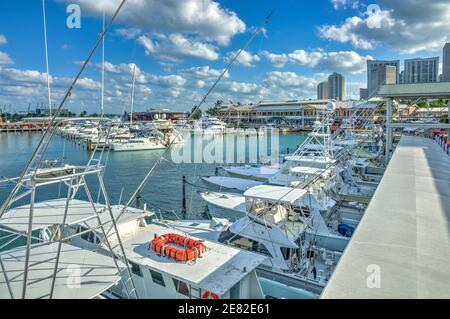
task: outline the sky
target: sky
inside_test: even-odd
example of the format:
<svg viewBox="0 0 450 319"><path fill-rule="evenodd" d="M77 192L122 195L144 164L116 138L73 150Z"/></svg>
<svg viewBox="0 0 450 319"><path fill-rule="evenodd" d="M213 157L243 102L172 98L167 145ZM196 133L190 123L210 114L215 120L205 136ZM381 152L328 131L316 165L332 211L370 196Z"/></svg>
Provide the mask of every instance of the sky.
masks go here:
<svg viewBox="0 0 450 319"><path fill-rule="evenodd" d="M132 73L136 65L135 111L144 111L152 108L188 111L199 102L224 69L227 63L242 46L270 12L275 10L268 24L245 51L206 101L204 111L217 101L251 103L262 101L294 100L316 98L318 83L326 79L331 72L339 72L346 77L346 98L359 98L359 88L366 87L366 61L374 59L404 60L408 58L440 56L442 62L442 48L450 39L450 0L317 0L313 1L293 0L127 0L115 23L105 39L105 112L119 114L130 109ZM47 77L45 55L42 0L2 0L0 4L0 108L13 112L33 110L39 105L48 106ZM52 104L59 105L65 92L102 31L102 17L104 11L107 23L122 0L45 0ZM83 74L66 106L72 112L86 111L90 114L101 111L102 84L101 77L102 54L100 46ZM78 22L70 10L75 4L80 8L79 28L68 22Z"/></svg>

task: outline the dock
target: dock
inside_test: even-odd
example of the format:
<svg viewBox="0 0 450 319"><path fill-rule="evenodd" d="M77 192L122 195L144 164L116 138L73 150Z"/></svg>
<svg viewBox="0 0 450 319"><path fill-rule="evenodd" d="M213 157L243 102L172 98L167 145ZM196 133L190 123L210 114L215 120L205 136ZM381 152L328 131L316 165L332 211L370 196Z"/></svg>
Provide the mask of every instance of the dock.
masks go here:
<svg viewBox="0 0 450 319"><path fill-rule="evenodd" d="M388 166L385 174L364 216L338 264L336 269L321 297L323 299L394 299L450 298L450 158L434 140L424 138L403 136L399 143Z"/></svg>
<svg viewBox="0 0 450 319"><path fill-rule="evenodd" d="M40 122L19 122L9 123L1 122L0 120L0 133L6 133L27 132L41 132L45 130L48 126L49 123L44 121Z"/></svg>

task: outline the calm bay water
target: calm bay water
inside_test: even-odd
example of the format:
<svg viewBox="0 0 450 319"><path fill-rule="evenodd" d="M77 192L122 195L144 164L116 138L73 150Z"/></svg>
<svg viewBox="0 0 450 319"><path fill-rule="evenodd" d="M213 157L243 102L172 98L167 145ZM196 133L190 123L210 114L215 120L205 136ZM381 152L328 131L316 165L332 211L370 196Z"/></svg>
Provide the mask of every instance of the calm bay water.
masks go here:
<svg viewBox="0 0 450 319"><path fill-rule="evenodd" d="M215 174L215 168L223 164L177 164L171 161L170 152L164 161L159 165L142 194L143 202L147 202L149 206L162 212L168 218L175 216L170 216L173 212L181 217L182 203L182 176L186 176L188 182L195 185L204 186L199 177ZM110 201L114 204L118 204L122 194L122 204L128 200L149 170L159 158L163 151L138 151L140 152L105 153L105 158L107 162L104 178ZM20 175L36 146L41 136L39 133L10 133L8 134L0 134L0 178L7 177L11 178ZM63 161L76 165L83 165L87 163L91 154L81 145L58 136L55 136L48 150L46 159ZM186 189L187 207L187 213L184 217L190 219L206 218L206 205L197 193L199 189L188 185ZM287 135L280 135L280 152L285 154L288 148L292 152L305 138L305 134L291 134ZM37 201L56 198L62 190L56 185L50 189L44 188L37 195ZM0 204L4 202L13 186L0 184ZM90 187L92 193L98 194L98 185L95 180L91 180Z"/></svg>

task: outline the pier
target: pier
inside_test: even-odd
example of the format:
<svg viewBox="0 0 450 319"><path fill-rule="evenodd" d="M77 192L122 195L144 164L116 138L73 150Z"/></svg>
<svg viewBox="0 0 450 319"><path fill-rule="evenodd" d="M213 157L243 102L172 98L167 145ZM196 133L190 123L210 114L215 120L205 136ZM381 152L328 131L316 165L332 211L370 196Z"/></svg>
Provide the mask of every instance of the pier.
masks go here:
<svg viewBox="0 0 450 319"><path fill-rule="evenodd" d="M22 132L39 132L45 130L48 126L48 122L41 121L43 122L18 122L10 123L0 122L0 133Z"/></svg>
<svg viewBox="0 0 450 319"><path fill-rule="evenodd" d="M403 136L398 145L388 166L385 174L362 220L338 264L336 269L321 297L325 299L346 298L370 299L387 298L450 298L450 158L434 140L418 137L409 137Z"/></svg>

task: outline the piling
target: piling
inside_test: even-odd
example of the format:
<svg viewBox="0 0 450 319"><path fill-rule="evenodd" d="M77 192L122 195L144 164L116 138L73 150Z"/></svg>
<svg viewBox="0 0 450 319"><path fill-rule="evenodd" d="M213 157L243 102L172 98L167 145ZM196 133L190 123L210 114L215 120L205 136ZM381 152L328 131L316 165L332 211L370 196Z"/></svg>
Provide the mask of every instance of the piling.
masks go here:
<svg viewBox="0 0 450 319"><path fill-rule="evenodd" d="M182 213L185 214L186 214L186 176L183 176L182 179Z"/></svg>

